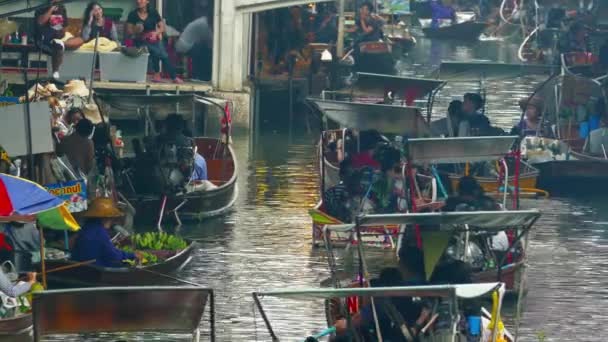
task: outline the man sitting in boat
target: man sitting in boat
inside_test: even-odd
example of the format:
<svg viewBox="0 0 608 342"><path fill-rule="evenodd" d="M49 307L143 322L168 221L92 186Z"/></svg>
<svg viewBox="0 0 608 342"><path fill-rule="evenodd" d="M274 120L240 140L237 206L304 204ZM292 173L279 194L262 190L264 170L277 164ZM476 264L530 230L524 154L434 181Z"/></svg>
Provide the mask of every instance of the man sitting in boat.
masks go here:
<svg viewBox="0 0 608 342"><path fill-rule="evenodd" d="M381 40L383 36L382 28L384 24L384 20L373 13L373 5L369 2L364 2L359 8L359 15L356 19L356 22L354 27L347 31L351 33L357 33L357 37L354 42L355 51L358 51L358 45L363 42L372 42Z"/></svg>
<svg viewBox="0 0 608 342"><path fill-rule="evenodd" d="M482 187L474 177L468 176L464 176L459 180L458 191L458 196L451 196L447 199L442 211L490 211L499 209L498 205L494 199L485 195Z"/></svg>
<svg viewBox="0 0 608 342"><path fill-rule="evenodd" d="M440 27L441 20L450 20L454 23L456 20L456 14L455 9L451 6L452 0L431 0L430 3L432 14L432 18L431 27L436 28Z"/></svg>
<svg viewBox="0 0 608 342"><path fill-rule="evenodd" d="M388 141L376 130L368 130L366 131L361 131L356 138L358 142L353 139L346 141L345 147L351 157L352 167L356 169L364 167L370 167L374 169L380 169L380 164L373 156L375 150L379 143Z"/></svg>
<svg viewBox="0 0 608 342"><path fill-rule="evenodd" d="M421 303L414 302L411 297L400 297L386 298L376 297L374 301L378 321L383 339L387 341L404 341L404 331L399 328L405 325L407 332L410 336L407 340L414 341L413 337L417 335L424 323L428 318L428 312L422 308ZM387 287L424 285L424 269L422 252L416 248L408 248L399 261L399 268L390 267L381 270L379 278L370 280L370 287ZM365 341L376 339L376 327L371 303L366 305L356 314L351 319L353 329L363 336ZM344 339L348 334L347 320L341 319L335 323L337 337Z"/></svg>
<svg viewBox="0 0 608 342"><path fill-rule="evenodd" d="M374 153L374 159L380 163L380 174L376 174L373 178L370 195L376 213L393 213L402 211L407 208L404 201L405 195L405 190L402 177L401 156L401 152L396 148L388 144L380 144Z"/></svg>
<svg viewBox="0 0 608 342"><path fill-rule="evenodd" d="M526 98L519 101L519 106L525 113L523 120L511 130L511 135L530 136L539 136L548 137L552 136L550 127L543 127L541 118L543 111L543 100L539 97L535 96L530 99Z"/></svg>
<svg viewBox="0 0 608 342"><path fill-rule="evenodd" d="M165 132L157 137L156 145L159 150L160 162L160 166L168 177L165 181L167 186L167 191L174 192L180 191L189 181L194 175L199 181L206 177L206 163L199 158L197 164L194 151L194 140L185 134L184 120L177 114L169 114L165 120Z"/></svg>
<svg viewBox="0 0 608 342"><path fill-rule="evenodd" d="M360 191L360 183L361 185L360 173L352 168L349 159L341 161L339 171L340 183L323 192L323 204L326 213L333 217L338 219L343 222L348 223L352 222L352 218L355 211L354 197L358 195Z"/></svg>
<svg viewBox="0 0 608 342"><path fill-rule="evenodd" d="M121 218L124 214L116 207L111 198L95 198L83 216L87 219L77 237L71 252L71 258L76 261L82 261L95 260L95 265L103 267L119 267L124 266L123 260L134 260L140 258L139 252L133 253L124 252L114 246L107 230L111 229L117 219Z"/></svg>
<svg viewBox="0 0 608 342"><path fill-rule="evenodd" d="M463 118L459 124L458 133L458 137L477 136L491 135L492 127L488 118L483 112L484 102L483 98L478 93L466 93L463 97L463 106L462 104Z"/></svg>

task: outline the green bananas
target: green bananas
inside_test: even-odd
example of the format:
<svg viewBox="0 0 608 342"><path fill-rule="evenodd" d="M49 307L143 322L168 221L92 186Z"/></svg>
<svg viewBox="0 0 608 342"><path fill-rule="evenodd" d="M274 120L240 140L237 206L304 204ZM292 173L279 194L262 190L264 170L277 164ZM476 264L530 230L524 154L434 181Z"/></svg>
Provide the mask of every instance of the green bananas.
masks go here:
<svg viewBox="0 0 608 342"><path fill-rule="evenodd" d="M187 248L187 242L181 238L174 235L168 234L164 232L148 232L143 234L135 234L131 238L136 250L161 250L178 251Z"/></svg>

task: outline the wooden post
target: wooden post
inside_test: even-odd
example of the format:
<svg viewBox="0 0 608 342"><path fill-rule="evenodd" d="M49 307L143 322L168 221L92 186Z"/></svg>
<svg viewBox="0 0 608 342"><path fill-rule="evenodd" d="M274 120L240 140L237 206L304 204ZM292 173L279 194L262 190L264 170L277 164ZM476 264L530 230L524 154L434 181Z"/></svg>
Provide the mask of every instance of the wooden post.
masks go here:
<svg viewBox="0 0 608 342"><path fill-rule="evenodd" d="M41 263L42 283L44 289L47 289L46 267L45 262L44 236L43 227L43 226L39 226L40 232L40 251Z"/></svg>
<svg viewBox="0 0 608 342"><path fill-rule="evenodd" d="M336 52L339 58L343 57L344 51L344 36L345 32L344 23L345 25L344 12L345 0L339 0L338 7L338 14L339 18L338 25L338 32Z"/></svg>

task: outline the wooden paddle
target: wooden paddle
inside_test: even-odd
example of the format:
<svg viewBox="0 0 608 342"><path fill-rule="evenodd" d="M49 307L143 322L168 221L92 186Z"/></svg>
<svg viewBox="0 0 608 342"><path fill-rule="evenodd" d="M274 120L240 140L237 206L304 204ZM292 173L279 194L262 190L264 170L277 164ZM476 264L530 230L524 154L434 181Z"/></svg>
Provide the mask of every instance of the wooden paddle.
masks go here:
<svg viewBox="0 0 608 342"><path fill-rule="evenodd" d="M66 270L83 266L91 264L95 262L96 262L96 258L91 260L84 261L76 263L75 263L68 265L57 267L53 269L49 270L46 271L47 274Z"/></svg>

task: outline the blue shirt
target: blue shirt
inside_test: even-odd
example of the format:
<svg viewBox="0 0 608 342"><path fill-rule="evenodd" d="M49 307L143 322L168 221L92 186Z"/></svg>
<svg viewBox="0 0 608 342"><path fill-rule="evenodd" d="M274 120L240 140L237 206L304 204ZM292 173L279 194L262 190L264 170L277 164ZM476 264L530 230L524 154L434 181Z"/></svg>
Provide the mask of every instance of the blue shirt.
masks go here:
<svg viewBox="0 0 608 342"><path fill-rule="evenodd" d="M95 259L95 265L105 267L120 267L124 266L122 260L135 259L135 254L126 252L120 250L114 246L108 233L99 220L88 220L79 233L72 251L72 259L76 261L86 261Z"/></svg>
<svg viewBox="0 0 608 342"><path fill-rule="evenodd" d="M193 181L197 181L208 180L207 167L206 161L205 160L200 154L196 153L195 155L194 162L194 169L192 175L192 179Z"/></svg>

